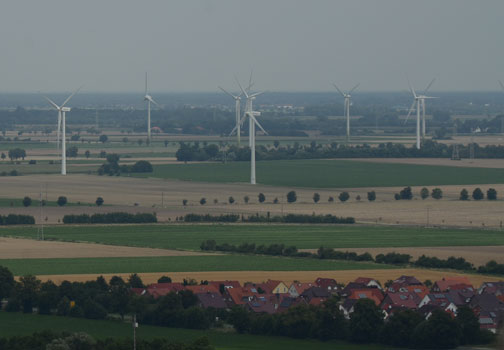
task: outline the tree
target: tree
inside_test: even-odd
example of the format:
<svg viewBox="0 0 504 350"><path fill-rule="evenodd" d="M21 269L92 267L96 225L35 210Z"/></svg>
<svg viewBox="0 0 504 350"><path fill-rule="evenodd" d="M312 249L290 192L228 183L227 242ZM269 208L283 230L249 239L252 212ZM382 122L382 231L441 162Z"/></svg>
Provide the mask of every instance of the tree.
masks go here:
<svg viewBox="0 0 504 350"><path fill-rule="evenodd" d="M64 196L59 196L57 200L58 207L59 206L63 206L67 204L67 198Z"/></svg>
<svg viewBox="0 0 504 350"><path fill-rule="evenodd" d="M415 328L423 321L422 316L417 312L409 310L395 312L388 320L388 321L383 328L380 335L380 341L388 345L405 348L409 346L411 342L411 337Z"/></svg>
<svg viewBox="0 0 504 350"><path fill-rule="evenodd" d="M274 143L273 142L275 148L278 149L278 148L280 144L281 143L277 140L275 140Z"/></svg>
<svg viewBox="0 0 504 350"><path fill-rule="evenodd" d="M347 193L349 192L343 192L339 194L338 199L342 202L343 202L347 201L350 197L351 196Z"/></svg>
<svg viewBox="0 0 504 350"><path fill-rule="evenodd" d="M105 143L108 141L108 136L104 134L102 134L101 136L100 134L99 140L100 142Z"/></svg>
<svg viewBox="0 0 504 350"><path fill-rule="evenodd" d="M104 201L102 197L97 197L96 202L95 202L97 206L99 206L103 205Z"/></svg>
<svg viewBox="0 0 504 350"><path fill-rule="evenodd" d="M478 318L470 308L466 306L463 306L458 309L457 314L456 320L461 330L462 337L461 342L462 345L471 344L477 344L480 339L480 328Z"/></svg>
<svg viewBox="0 0 504 350"><path fill-rule="evenodd" d="M128 285L132 288L143 288L145 287L143 283L143 282L138 274L134 273L135 274L131 274L128 279Z"/></svg>
<svg viewBox="0 0 504 350"><path fill-rule="evenodd" d="M318 203L320 201L320 197L319 193L314 193L313 198L314 203Z"/></svg>
<svg viewBox="0 0 504 350"><path fill-rule="evenodd" d="M244 198L243 198L245 203L248 204L249 200L249 196L244 196Z"/></svg>
<svg viewBox="0 0 504 350"><path fill-rule="evenodd" d="M153 171L153 167L151 163L147 161L143 160L139 161L138 161L132 166L131 171L131 172L136 173L152 173Z"/></svg>
<svg viewBox="0 0 504 350"><path fill-rule="evenodd" d="M163 276L158 279L157 283L171 283L172 281L173 280L169 277L167 276Z"/></svg>
<svg viewBox="0 0 504 350"><path fill-rule="evenodd" d="M369 299L360 299L354 306L354 312L352 313L349 327L350 335L350 340L361 343L368 343L376 341L379 333L383 324L383 316L381 310L375 304L373 300Z"/></svg>
<svg viewBox="0 0 504 350"><path fill-rule="evenodd" d="M183 206L186 206L188 204L188 200L187 199L183 199L182 204L183 202Z"/></svg>
<svg viewBox="0 0 504 350"><path fill-rule="evenodd" d="M5 298L7 298L10 296L15 284L14 276L8 268L1 266L0 267L0 301Z"/></svg>
<svg viewBox="0 0 504 350"><path fill-rule="evenodd" d="M206 203L206 198L202 197L204 198L201 198L199 202L200 202L201 205L205 205Z"/></svg>
<svg viewBox="0 0 504 350"><path fill-rule="evenodd" d="M434 188L432 191L431 195L434 199L438 200L442 198L443 194L442 190L439 188Z"/></svg>
<svg viewBox="0 0 504 350"><path fill-rule="evenodd" d="M263 193L259 193L258 197L258 201L261 203L263 203L266 199L265 195Z"/></svg>
<svg viewBox="0 0 504 350"><path fill-rule="evenodd" d="M375 201L376 199L376 195L375 191L372 191L367 193L367 197L368 201Z"/></svg>
<svg viewBox="0 0 504 350"><path fill-rule="evenodd" d="M487 199L490 200L496 200L497 198L497 191L493 188L489 188L487 191Z"/></svg>
<svg viewBox="0 0 504 350"><path fill-rule="evenodd" d="M420 196L422 199L423 200L429 197L429 190L425 187L423 187L420 192Z"/></svg>
<svg viewBox="0 0 504 350"><path fill-rule="evenodd" d="M469 199L469 195L467 190L465 188L461 190L459 199L462 200L467 200Z"/></svg>
<svg viewBox="0 0 504 350"><path fill-rule="evenodd" d="M40 288L41 283L42 282L32 275L21 276L16 288L16 296L22 304L23 312L26 313L33 313L33 308L36 304L37 299Z"/></svg>
<svg viewBox="0 0 504 350"><path fill-rule="evenodd" d="M235 200L231 195L228 199L228 201L231 205L232 204L236 201Z"/></svg>
<svg viewBox="0 0 504 350"><path fill-rule="evenodd" d="M402 191L401 189L399 196L400 194L400 199L407 200L411 200L413 197L412 191L410 186L407 187L405 187Z"/></svg>
<svg viewBox="0 0 504 350"><path fill-rule="evenodd" d="M273 201L274 204L278 204L279 202L278 198L276 196Z"/></svg>
<svg viewBox="0 0 504 350"><path fill-rule="evenodd" d="M297 201L297 195L295 191L291 191L287 193L287 202L289 203L293 203Z"/></svg>
<svg viewBox="0 0 504 350"><path fill-rule="evenodd" d="M11 161L14 160L16 160L20 158L24 159L26 156L26 151L23 149L19 148L15 148L8 151L8 156Z"/></svg>
<svg viewBox="0 0 504 350"><path fill-rule="evenodd" d="M450 314L441 310L434 310L431 316L428 320L424 321L417 326L414 331L412 337L412 346L416 348L445 349L450 349L455 348L459 345L461 336L460 330L456 321L452 318Z"/></svg>
<svg viewBox="0 0 504 350"><path fill-rule="evenodd" d="M234 306L231 310L229 317L230 322L238 333L244 333L248 331L250 327L251 323L250 313L240 306Z"/></svg>
<svg viewBox="0 0 504 350"><path fill-rule="evenodd" d="M90 155L90 151L88 149L87 151L86 149L85 154L86 159L89 159Z"/></svg>
<svg viewBox="0 0 504 350"><path fill-rule="evenodd" d="M472 194L472 198L475 200L480 200L484 199L484 194L480 188L476 188L473 192Z"/></svg>
<svg viewBox="0 0 504 350"><path fill-rule="evenodd" d="M2 160L5 160L6 156L5 153L2 152L0 157L1 157Z"/></svg>
<svg viewBox="0 0 504 350"><path fill-rule="evenodd" d="M334 197L330 196L328 198L328 202L332 203L333 201L334 203Z"/></svg>
<svg viewBox="0 0 504 350"><path fill-rule="evenodd" d="M24 197L22 202L24 207L29 207L32 203L32 199L30 197L26 196Z"/></svg>
<svg viewBox="0 0 504 350"><path fill-rule="evenodd" d="M76 158L78 155L78 148L75 146L71 146L66 149L66 155L67 157Z"/></svg>

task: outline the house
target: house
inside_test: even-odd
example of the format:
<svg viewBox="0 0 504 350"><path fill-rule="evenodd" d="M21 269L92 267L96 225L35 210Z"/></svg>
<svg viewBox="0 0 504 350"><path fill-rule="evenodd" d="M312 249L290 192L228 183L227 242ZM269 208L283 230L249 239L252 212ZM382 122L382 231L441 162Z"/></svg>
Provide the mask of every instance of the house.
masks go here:
<svg viewBox="0 0 504 350"><path fill-rule="evenodd" d="M246 302L245 306L248 310L253 312L260 313L274 314L276 311L275 306L269 301L263 301L256 299Z"/></svg>
<svg viewBox="0 0 504 350"><path fill-rule="evenodd" d="M218 287L214 285L209 284L207 285L191 285L185 286L184 290L189 290L193 292L195 294L207 293L211 293L220 294L219 288Z"/></svg>
<svg viewBox="0 0 504 350"><path fill-rule="evenodd" d="M231 288L241 288L241 285L239 281L230 281L226 280L224 281L209 281L209 283L207 284L211 285L216 286L221 293L226 289Z"/></svg>
<svg viewBox="0 0 504 350"><path fill-rule="evenodd" d="M425 306L429 305L435 308L443 310L451 313L455 316L457 314L458 306L454 303L459 301L454 301L451 295L446 293L434 293L432 294L427 294L422 300L418 306L420 310ZM426 314L426 318L430 317L430 314Z"/></svg>
<svg viewBox="0 0 504 350"><path fill-rule="evenodd" d="M486 293L476 295L470 300L469 306L475 313L479 319L481 329L487 329L495 333L497 331L497 327L504 319L504 304L497 295Z"/></svg>
<svg viewBox="0 0 504 350"><path fill-rule="evenodd" d="M342 297L347 297L351 294L353 290L362 289L364 289L368 287L363 283L362 283L351 282L347 284L340 293Z"/></svg>
<svg viewBox="0 0 504 350"><path fill-rule="evenodd" d="M318 277L314 282L315 285L322 288L327 289L328 291L332 293L336 292L340 289L336 281L336 280L329 278L324 278Z"/></svg>
<svg viewBox="0 0 504 350"><path fill-rule="evenodd" d="M432 288L432 291L437 293L440 292L445 292L451 289L465 289L474 288L468 278L464 276L457 276L455 277L447 277L435 282Z"/></svg>
<svg viewBox="0 0 504 350"><path fill-rule="evenodd" d="M357 303L358 299L346 299L340 306L339 308L340 310L343 314L346 319L350 319L350 314L353 313L354 309L354 305Z"/></svg>
<svg viewBox="0 0 504 350"><path fill-rule="evenodd" d="M257 292L258 291L254 292L249 288L243 287L239 288L229 288L225 290L225 294L224 297L226 302L230 305L244 305L248 302L252 300L254 296Z"/></svg>
<svg viewBox="0 0 504 350"><path fill-rule="evenodd" d="M198 304L200 307L207 308L211 307L217 309L225 309L228 307L223 296L219 293L214 293L208 292L206 293L200 293L196 294L196 295L198 299Z"/></svg>
<svg viewBox="0 0 504 350"><path fill-rule="evenodd" d="M366 277L359 277L353 282L364 284L366 287L382 289L380 282L374 279Z"/></svg>
<svg viewBox="0 0 504 350"><path fill-rule="evenodd" d="M331 295L328 290L325 289L320 287L312 286L304 291L301 295L300 297L304 299L307 303L311 303L312 299L318 300L313 303L317 303L321 301L327 300Z"/></svg>
<svg viewBox="0 0 504 350"><path fill-rule="evenodd" d="M290 296L295 298L300 296L305 290L313 286L313 284L311 283L302 283L296 282L298 283L292 283L290 287L289 288L288 292Z"/></svg>
<svg viewBox="0 0 504 350"><path fill-rule="evenodd" d="M409 288L416 287L418 288L423 287L423 284L417 279L413 276L409 276L403 275L398 278L392 282L392 283L387 289L387 291L392 292L405 292L409 290Z"/></svg>
<svg viewBox="0 0 504 350"><path fill-rule="evenodd" d="M357 299L355 300L364 299L370 299L374 301L377 306L379 306L382 302L384 298L384 296L380 289L374 288L366 288L364 289L354 289L347 299Z"/></svg>
<svg viewBox="0 0 504 350"><path fill-rule="evenodd" d="M497 296L499 296L504 295L504 281L500 281L498 282L484 282L480 287L478 290L478 294L485 294L483 293L489 294L493 294Z"/></svg>
<svg viewBox="0 0 504 350"><path fill-rule="evenodd" d="M387 293L384 298L381 304L381 308L388 313L394 309L398 308L405 309L409 309L413 310L417 309L422 299L420 296L415 293L409 292L401 292L397 293Z"/></svg>
<svg viewBox="0 0 504 350"><path fill-rule="evenodd" d="M257 285L258 288L260 288L268 294L285 294L289 292L289 288L284 282L275 280L268 280L265 282Z"/></svg>
<svg viewBox="0 0 504 350"><path fill-rule="evenodd" d="M294 307L300 305L306 305L307 303L304 298L296 297L287 296L283 297L278 305L277 311L275 312L279 313L287 311L289 308Z"/></svg>

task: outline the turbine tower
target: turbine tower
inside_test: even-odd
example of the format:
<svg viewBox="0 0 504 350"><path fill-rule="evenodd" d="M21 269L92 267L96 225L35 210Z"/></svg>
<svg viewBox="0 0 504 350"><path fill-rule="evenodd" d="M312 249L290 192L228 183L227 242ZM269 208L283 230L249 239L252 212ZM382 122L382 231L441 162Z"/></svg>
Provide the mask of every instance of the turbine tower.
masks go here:
<svg viewBox="0 0 504 350"><path fill-rule="evenodd" d="M144 101L147 101L147 127L148 143L151 144L151 103L153 103L157 106L160 107L149 94L148 92L147 79L147 71L145 74L145 92Z"/></svg>
<svg viewBox="0 0 504 350"><path fill-rule="evenodd" d="M427 87L421 95L417 95L414 89L409 80L408 81L409 86L412 94L414 98L414 100L410 108L406 119L404 124L406 124L416 104L417 123L416 130L416 148L419 149L421 148L420 138L425 138L426 134L425 109L425 99L434 99L438 97L431 97L425 95L428 91L436 79L434 78Z"/></svg>
<svg viewBox="0 0 504 350"><path fill-rule="evenodd" d="M237 79L237 82L242 92L247 98L246 110L245 111L244 118L249 118L249 143L251 154L251 170L250 183L254 185L256 184L256 175L255 152L255 132L256 124L266 135L267 133L257 120L256 117L260 116L260 112L253 111L252 106L252 101L259 95L263 93L261 92L249 95L249 92L245 91Z"/></svg>
<svg viewBox="0 0 504 350"><path fill-rule="evenodd" d="M351 93L356 89L357 89L360 84L355 85L351 90L346 93L344 93L340 90L336 84L333 84L334 86L344 99L344 113L346 117L346 138L348 143L350 139L350 111L351 97Z"/></svg>
<svg viewBox="0 0 504 350"><path fill-rule="evenodd" d="M238 95L234 95L230 93L221 87L219 86L218 88L228 95L232 97L235 101L235 120L236 124L235 127L230 134L230 135L234 133L234 131L236 131L237 137L237 141L238 147L240 146L241 128L241 122L240 118L241 114L241 93Z"/></svg>
<svg viewBox="0 0 504 350"><path fill-rule="evenodd" d="M57 141L58 145L58 149L59 151L60 135L60 129L62 134L61 139L61 174L66 176L66 116L66 112L70 112L71 108L65 106L70 100L82 87L81 86L74 92L59 106L46 96L43 97L58 111L58 131L57 129L58 139Z"/></svg>

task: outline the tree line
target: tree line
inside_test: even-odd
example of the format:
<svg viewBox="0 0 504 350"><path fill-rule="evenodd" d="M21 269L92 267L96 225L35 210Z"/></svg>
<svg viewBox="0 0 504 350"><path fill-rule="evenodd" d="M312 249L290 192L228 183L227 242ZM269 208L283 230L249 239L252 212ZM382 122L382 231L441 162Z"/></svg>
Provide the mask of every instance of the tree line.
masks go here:
<svg viewBox="0 0 504 350"><path fill-rule="evenodd" d="M63 217L63 224L110 224L133 223L157 223L157 217L155 213L135 213L135 214L123 212L111 212L109 213L98 213L90 215L86 214L68 214Z"/></svg>
<svg viewBox="0 0 504 350"><path fill-rule="evenodd" d="M292 214L287 214L283 216L276 215L272 217L269 212L266 216L260 215L259 214L247 216L234 214L223 214L219 215L203 214L187 214L182 217L182 221L187 222L239 222L237 221L252 223L288 223L311 224L354 224L356 220L352 217L338 217L331 214L322 215Z"/></svg>

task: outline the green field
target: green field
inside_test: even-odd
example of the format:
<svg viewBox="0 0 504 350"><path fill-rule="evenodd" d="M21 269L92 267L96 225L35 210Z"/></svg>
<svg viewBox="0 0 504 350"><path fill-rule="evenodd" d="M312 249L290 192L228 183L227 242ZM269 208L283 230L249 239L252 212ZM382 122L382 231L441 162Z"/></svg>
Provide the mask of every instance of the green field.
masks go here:
<svg viewBox="0 0 504 350"><path fill-rule="evenodd" d="M257 181L261 184L280 186L324 188L388 187L399 186L466 185L475 184L489 184L504 183L504 169L458 167L379 163L338 160L284 160L282 161L263 161L257 162ZM249 182L250 162L230 162L226 164L220 163L177 164L156 165L152 174L136 174L132 176L146 177L169 178L183 180L226 183L231 182Z"/></svg>
<svg viewBox="0 0 504 350"><path fill-rule="evenodd" d="M208 337L211 343L216 349L229 350L233 349L258 350L263 349L286 350L326 349L341 350L379 350L388 349L384 346L370 345L358 345L341 342L321 342L313 340L298 340L282 337L275 337L244 335L226 332L180 329L140 325L136 332L139 339L167 338L174 341L185 342L193 341L204 336ZM7 337L19 335L27 335L45 330L50 330L56 332L85 332L98 339L109 338L132 338L131 324L117 321L105 321L53 316L48 316L29 314L0 312L0 337Z"/></svg>
<svg viewBox="0 0 504 350"><path fill-rule="evenodd" d="M295 246L299 249L316 249L322 246L336 248L407 247L438 246L467 246L504 245L504 232L495 230L461 229L444 229L407 227L340 225L330 225L234 224L225 225L213 224L153 224L151 225L86 225L74 226L58 225L45 227L44 232L47 239L71 241L82 241L108 244L173 249L199 250L201 242L208 239L213 239L220 243L238 244L243 243L267 244L278 243ZM0 236L11 236L37 239L37 227L0 227Z"/></svg>
<svg viewBox="0 0 504 350"><path fill-rule="evenodd" d="M14 275L18 275L85 274L139 273L156 272L190 272L213 271L320 271L343 270L366 270L390 268L393 267L381 264L344 261L261 256L227 255L189 256L149 257L102 258L71 258L49 259L0 259L0 266L4 266L10 269Z"/></svg>

